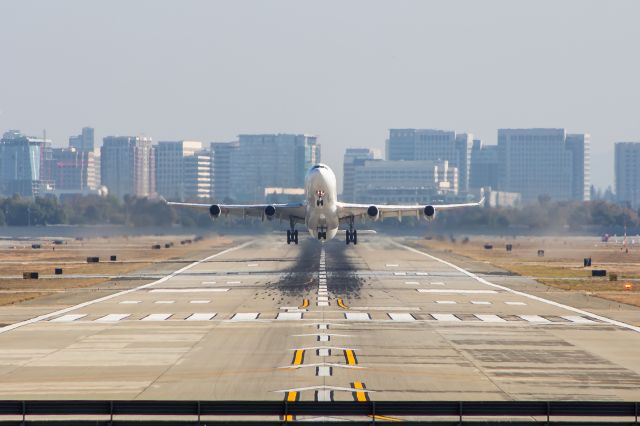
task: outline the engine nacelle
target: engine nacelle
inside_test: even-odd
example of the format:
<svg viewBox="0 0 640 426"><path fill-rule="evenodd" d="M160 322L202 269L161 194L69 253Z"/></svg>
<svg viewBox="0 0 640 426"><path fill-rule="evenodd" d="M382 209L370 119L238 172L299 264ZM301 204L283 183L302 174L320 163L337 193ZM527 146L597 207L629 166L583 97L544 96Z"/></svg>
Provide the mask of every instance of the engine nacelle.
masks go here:
<svg viewBox="0 0 640 426"><path fill-rule="evenodd" d="M276 212L276 210L274 206L270 205L266 207L265 206L264 214L269 220L272 219Z"/></svg>
<svg viewBox="0 0 640 426"><path fill-rule="evenodd" d="M370 218L375 221L379 219L380 215L380 211L374 204L367 209L367 213Z"/></svg>
<svg viewBox="0 0 640 426"><path fill-rule="evenodd" d="M221 209L219 205L215 204L210 206L209 211L211 217L215 219L215 218L219 217L221 213Z"/></svg>
<svg viewBox="0 0 640 426"><path fill-rule="evenodd" d="M423 212L424 215L427 220L430 221L434 219L435 219L436 213L436 211L434 207L430 205L428 205L424 207Z"/></svg>

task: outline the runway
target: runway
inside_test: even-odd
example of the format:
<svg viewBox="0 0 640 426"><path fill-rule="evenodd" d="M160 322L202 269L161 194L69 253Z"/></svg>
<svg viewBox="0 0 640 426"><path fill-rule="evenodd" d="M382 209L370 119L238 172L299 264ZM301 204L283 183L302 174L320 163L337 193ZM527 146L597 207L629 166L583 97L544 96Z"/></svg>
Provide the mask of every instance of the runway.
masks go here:
<svg viewBox="0 0 640 426"><path fill-rule="evenodd" d="M414 248L411 240L393 239L378 234L362 236L357 246L346 246L340 239L324 243L304 238L298 246L284 244L280 235L239 241L222 252L203 253L201 259L153 281L67 308L42 314L0 329L0 399L158 399L213 400L534 400L640 400L640 330L632 324L613 320L603 312L591 312L569 302L558 303L527 291L527 280L498 274L491 266Z"/></svg>

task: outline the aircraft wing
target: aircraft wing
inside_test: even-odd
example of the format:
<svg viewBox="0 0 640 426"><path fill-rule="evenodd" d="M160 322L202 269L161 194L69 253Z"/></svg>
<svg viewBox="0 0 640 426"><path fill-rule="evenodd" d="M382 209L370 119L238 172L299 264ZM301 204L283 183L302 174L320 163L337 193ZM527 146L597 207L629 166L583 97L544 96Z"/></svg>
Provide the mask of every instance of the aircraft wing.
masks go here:
<svg viewBox="0 0 640 426"><path fill-rule="evenodd" d="M338 203L338 207L339 217L341 221L345 221L351 218L368 218L376 220L390 217L401 218L405 216L422 217L429 219L434 218L436 213L443 210L482 206L484 202L484 196L480 201L476 202L467 203L432 205L374 205L366 204Z"/></svg>
<svg viewBox="0 0 640 426"><path fill-rule="evenodd" d="M288 221L292 220L297 223L304 223L305 219L305 205L301 203L269 204L211 204L195 203L167 202L168 205L180 207L186 207L207 209L212 218L216 218L220 216L256 217L264 220L265 218L270 219L275 218Z"/></svg>

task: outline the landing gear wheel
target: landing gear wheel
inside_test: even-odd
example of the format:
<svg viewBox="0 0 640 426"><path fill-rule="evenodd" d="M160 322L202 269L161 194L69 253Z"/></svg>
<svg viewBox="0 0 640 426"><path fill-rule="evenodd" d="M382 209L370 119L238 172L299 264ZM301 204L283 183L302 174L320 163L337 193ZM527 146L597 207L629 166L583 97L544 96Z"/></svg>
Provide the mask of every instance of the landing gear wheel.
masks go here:
<svg viewBox="0 0 640 426"><path fill-rule="evenodd" d="M353 230L352 235L352 241L354 245L357 245L357 231L355 230Z"/></svg>
<svg viewBox="0 0 640 426"><path fill-rule="evenodd" d="M293 241L297 246L298 244L298 232L299 231L295 230L291 233L293 233Z"/></svg>
<svg viewBox="0 0 640 426"><path fill-rule="evenodd" d="M287 244L290 244L292 241L292 234L290 230L287 230Z"/></svg>
<svg viewBox="0 0 640 426"><path fill-rule="evenodd" d="M347 244L348 246L351 241L351 233L348 229L345 233L346 237L345 239L346 241L346 246Z"/></svg>

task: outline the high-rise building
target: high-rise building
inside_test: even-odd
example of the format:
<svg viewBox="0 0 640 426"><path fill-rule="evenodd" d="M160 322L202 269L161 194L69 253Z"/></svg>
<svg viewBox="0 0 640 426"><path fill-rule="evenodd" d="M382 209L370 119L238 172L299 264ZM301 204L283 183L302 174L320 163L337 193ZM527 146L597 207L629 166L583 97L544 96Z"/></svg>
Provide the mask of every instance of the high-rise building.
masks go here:
<svg viewBox="0 0 640 426"><path fill-rule="evenodd" d="M355 199L355 181L354 183L355 175L355 167L362 164L362 163L367 160L381 159L380 151L368 148L347 148L344 155L343 166L343 184L342 199L345 201L351 201Z"/></svg>
<svg viewBox="0 0 640 426"><path fill-rule="evenodd" d="M184 141L166 142L162 141L157 144L155 155L156 187L157 193L168 199L181 201L200 198L209 198L211 194L211 160L209 152L203 151L201 142L195 141Z"/></svg>
<svg viewBox="0 0 640 426"><path fill-rule="evenodd" d="M51 141L47 139L27 136L16 130L10 130L4 134L0 142L0 193L7 195L36 196L43 192L47 186L51 184L49 170L47 162L51 155Z"/></svg>
<svg viewBox="0 0 640 426"><path fill-rule="evenodd" d="M453 167L459 169L460 191L467 191L469 184L470 161L473 138L471 134L452 131L429 129L390 129L389 138L386 143L386 158L393 161L400 160L417 161L421 160L438 161L447 161Z"/></svg>
<svg viewBox="0 0 640 426"><path fill-rule="evenodd" d="M235 201L250 202L264 202L264 189L268 187L293 188L299 188L304 186L304 178L308 169L314 164L320 161L320 147L315 136L299 134L266 134L248 135L239 135L238 147L234 152L231 163L231 196Z"/></svg>
<svg viewBox="0 0 640 426"><path fill-rule="evenodd" d="M84 127L82 130L80 135L74 136L69 137L69 147L75 148L79 151L95 151L94 129L90 127Z"/></svg>
<svg viewBox="0 0 640 426"><path fill-rule="evenodd" d="M126 195L145 196L149 195L155 191L155 171L154 150L151 138L127 136L108 136L103 139L103 145L101 149L101 184L107 187L110 193L119 197Z"/></svg>
<svg viewBox="0 0 640 426"><path fill-rule="evenodd" d="M238 142L212 142L210 146L211 158L211 177L212 197L218 202L223 202L232 200L233 191L232 190L232 181L231 177L233 168L232 161L236 156L239 146Z"/></svg>
<svg viewBox="0 0 640 426"><path fill-rule="evenodd" d="M567 134L565 129L498 129L499 180L498 185L501 191L520 193L524 204L537 200L539 196L548 196L553 200L588 200L590 179L589 156L589 134Z"/></svg>
<svg viewBox="0 0 640 426"><path fill-rule="evenodd" d="M382 204L418 204L429 203L435 196L450 195L458 194L458 170L454 167L449 167L448 161L404 161L364 160L356 164L354 168L354 202Z"/></svg>
<svg viewBox="0 0 640 426"><path fill-rule="evenodd" d="M640 208L640 142L619 142L615 144L615 185L616 197L619 202L635 209Z"/></svg>
<svg viewBox="0 0 640 426"><path fill-rule="evenodd" d="M498 145L483 145L481 140L475 139L473 143L471 154L469 188L476 189L490 187L494 190L498 188Z"/></svg>
<svg viewBox="0 0 640 426"><path fill-rule="evenodd" d="M54 148L52 151L52 158L50 161L50 166L52 178L56 190L73 191L82 192L97 189L95 159L95 155L93 151L81 151L75 148Z"/></svg>

